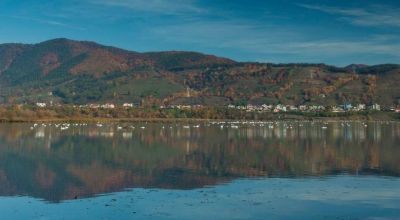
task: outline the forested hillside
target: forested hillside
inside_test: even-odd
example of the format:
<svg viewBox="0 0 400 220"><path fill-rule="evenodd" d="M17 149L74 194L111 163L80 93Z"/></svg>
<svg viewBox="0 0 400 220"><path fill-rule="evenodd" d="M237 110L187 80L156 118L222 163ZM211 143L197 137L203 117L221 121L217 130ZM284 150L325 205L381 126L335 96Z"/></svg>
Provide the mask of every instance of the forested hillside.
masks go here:
<svg viewBox="0 0 400 220"><path fill-rule="evenodd" d="M138 53L101 45L91 42L83 42L64 39L56 39L33 45L17 44L0 44L0 103L31 103L40 101L44 102L81 104L113 102L117 104L127 102L151 105L192 104L225 105L229 104L278 104L314 104L332 105L346 102L370 104L375 103L389 106L399 104L400 96L400 66L387 64L374 66L354 65L342 68L320 64L277 64L236 62L229 59L192 52L171 51L167 52Z"/></svg>

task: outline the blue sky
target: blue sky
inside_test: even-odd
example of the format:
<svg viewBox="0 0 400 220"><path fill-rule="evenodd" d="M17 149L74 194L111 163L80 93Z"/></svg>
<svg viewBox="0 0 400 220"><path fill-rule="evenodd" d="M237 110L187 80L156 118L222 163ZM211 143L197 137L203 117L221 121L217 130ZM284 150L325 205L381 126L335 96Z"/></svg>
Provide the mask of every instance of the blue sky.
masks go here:
<svg viewBox="0 0 400 220"><path fill-rule="evenodd" d="M340 0L336 1L326 0L315 1L307 0L259 0L96 0L0 0L0 43L18 42L35 43L54 38L63 37L79 40L87 40L140 52L170 50L184 50L195 51L227 57L240 61L252 61L282 63L294 62L327 63L341 66L353 63L375 64L382 63L400 63L400 1L396 0Z"/></svg>

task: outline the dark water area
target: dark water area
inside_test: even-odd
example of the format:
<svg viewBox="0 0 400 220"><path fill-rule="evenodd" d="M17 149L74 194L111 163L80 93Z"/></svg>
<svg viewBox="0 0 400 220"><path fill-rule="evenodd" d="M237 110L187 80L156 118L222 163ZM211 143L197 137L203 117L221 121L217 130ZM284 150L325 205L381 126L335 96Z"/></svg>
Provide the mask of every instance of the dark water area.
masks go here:
<svg viewBox="0 0 400 220"><path fill-rule="evenodd" d="M173 123L65 124L0 124L0 210L4 219L202 219L206 218L221 219L400 219L400 124L395 122L204 122L198 123Z"/></svg>

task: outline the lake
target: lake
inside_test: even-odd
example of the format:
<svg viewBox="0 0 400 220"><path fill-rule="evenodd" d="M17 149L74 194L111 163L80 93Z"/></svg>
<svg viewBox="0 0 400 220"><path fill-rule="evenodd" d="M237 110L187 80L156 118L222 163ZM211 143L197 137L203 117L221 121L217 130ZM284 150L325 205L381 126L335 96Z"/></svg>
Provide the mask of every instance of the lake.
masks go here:
<svg viewBox="0 0 400 220"><path fill-rule="evenodd" d="M392 122L293 122L239 122L155 123L63 124L49 123L29 124L25 123L0 124L0 210L2 219L209 219L400 219L400 123Z"/></svg>

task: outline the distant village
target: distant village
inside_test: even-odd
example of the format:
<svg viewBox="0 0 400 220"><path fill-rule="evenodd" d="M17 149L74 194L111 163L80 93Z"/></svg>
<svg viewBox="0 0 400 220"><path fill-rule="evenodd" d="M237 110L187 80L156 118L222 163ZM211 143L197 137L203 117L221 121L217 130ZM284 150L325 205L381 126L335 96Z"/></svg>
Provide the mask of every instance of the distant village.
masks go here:
<svg viewBox="0 0 400 220"><path fill-rule="evenodd" d="M301 105L297 106L293 105L284 105L280 104L276 105L268 105L264 104L260 106L255 105L239 106L232 105L228 105L228 108L233 109L244 110L248 112L276 112L274 113L283 112L332 112L336 113L345 112L357 112L370 110L375 111L380 111L387 110L396 112L400 112L400 108L398 107L383 108L378 104L373 104L369 106L362 104L352 105L351 103L347 103L343 105L332 106L312 105Z"/></svg>
<svg viewBox="0 0 400 220"><path fill-rule="evenodd" d="M393 112L400 113L400 106L383 107L379 104L375 103L371 105L359 104L354 105L350 103L346 103L346 104L334 106L310 105L301 105L297 106L293 105L282 105L284 104L270 105L266 104L260 105L232 105L232 104L225 106L229 109L234 109L249 112L272 112L276 113L283 112L331 112L335 113L350 112L375 111L389 111ZM93 104L81 105L73 106L78 108L101 109L114 109L118 107L127 108L139 108L140 105L132 103L123 103L122 105L118 105L111 103L107 103L103 104ZM178 109L182 110L199 109L206 106L200 105L171 105L165 106L163 105L158 107L161 109ZM37 102L36 106L41 108L45 108L50 106L54 106L53 103L45 103ZM61 106L59 103L55 106Z"/></svg>

